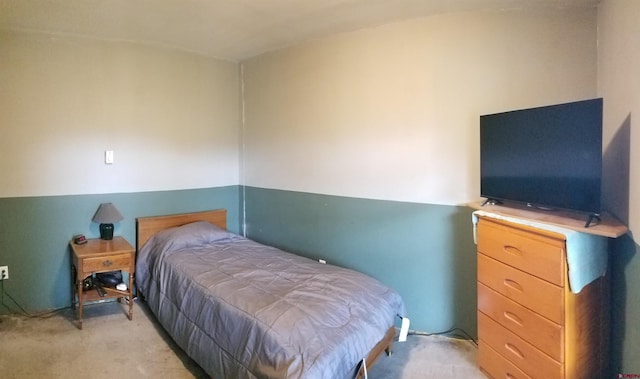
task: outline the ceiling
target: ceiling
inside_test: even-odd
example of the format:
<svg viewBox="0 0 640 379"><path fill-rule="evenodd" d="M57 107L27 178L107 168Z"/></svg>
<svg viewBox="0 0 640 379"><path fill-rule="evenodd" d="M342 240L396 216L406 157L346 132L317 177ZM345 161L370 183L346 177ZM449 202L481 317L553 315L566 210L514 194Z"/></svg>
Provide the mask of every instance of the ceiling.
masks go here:
<svg viewBox="0 0 640 379"><path fill-rule="evenodd" d="M175 48L233 61L238 61L307 40L404 19L421 17L439 13L476 10L494 10L537 7L554 8L595 7L601 0L0 0L0 29L86 37L117 41L129 41Z"/></svg>

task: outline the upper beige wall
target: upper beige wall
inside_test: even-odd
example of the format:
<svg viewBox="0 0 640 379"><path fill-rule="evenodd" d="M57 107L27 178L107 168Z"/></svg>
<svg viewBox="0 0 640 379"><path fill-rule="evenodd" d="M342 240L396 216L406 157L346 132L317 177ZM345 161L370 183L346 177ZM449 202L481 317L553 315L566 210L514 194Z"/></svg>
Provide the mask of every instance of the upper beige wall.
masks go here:
<svg viewBox="0 0 640 379"><path fill-rule="evenodd" d="M479 199L479 115L488 113L596 97L596 14L594 10L566 12L556 9L547 13L516 12L483 12L448 14L402 22L339 35L260 56L243 63L245 95L244 156L244 183L253 186L367 198L449 204L458 204Z"/></svg>
<svg viewBox="0 0 640 379"><path fill-rule="evenodd" d="M599 38L598 73L599 93L604 99L605 185L605 199L609 209L615 213L621 220L628 224L632 232L640 232L640 135L637 131L640 117L640 74L638 70L640 66L640 23L638 19L640 12L640 0L604 0L601 5L599 13Z"/></svg>
<svg viewBox="0 0 640 379"><path fill-rule="evenodd" d="M127 43L65 38L44 35L0 32L0 197L150 191L235 185L239 183L239 77L237 64L188 53ZM104 165L104 153L107 149L115 151L115 165Z"/></svg>

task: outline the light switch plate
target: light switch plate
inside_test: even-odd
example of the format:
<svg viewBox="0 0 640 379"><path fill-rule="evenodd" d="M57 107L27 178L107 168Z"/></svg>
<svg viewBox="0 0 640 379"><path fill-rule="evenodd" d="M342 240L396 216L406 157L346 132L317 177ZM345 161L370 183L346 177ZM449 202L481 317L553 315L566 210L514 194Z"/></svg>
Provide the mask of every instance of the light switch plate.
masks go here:
<svg viewBox="0 0 640 379"><path fill-rule="evenodd" d="M114 154L113 150L106 150L105 153L105 164L113 164L114 162Z"/></svg>

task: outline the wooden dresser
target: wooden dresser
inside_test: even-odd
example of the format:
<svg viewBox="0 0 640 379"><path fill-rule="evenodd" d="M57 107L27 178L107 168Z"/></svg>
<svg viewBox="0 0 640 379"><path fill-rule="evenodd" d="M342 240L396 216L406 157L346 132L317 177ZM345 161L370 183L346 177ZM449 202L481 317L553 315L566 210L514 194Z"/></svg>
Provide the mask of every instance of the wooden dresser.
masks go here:
<svg viewBox="0 0 640 379"><path fill-rule="evenodd" d="M601 277L588 285L577 295L569 290L566 259L565 236L556 233L490 218L482 217L477 224L478 260L478 331L479 343L478 360L480 368L492 378L541 378L545 379L566 378L587 378L606 377L608 355L609 309L608 303L609 291L608 276Z"/></svg>
<svg viewBox="0 0 640 379"><path fill-rule="evenodd" d="M473 203L468 206L487 213L480 213L476 227L478 271L478 364L485 374L496 379L514 379L531 378L550 379L561 378L572 379L609 377L608 367L609 355L609 276L598 277L577 293L570 291L565 235L547 230L557 227L608 238L617 238L628 232L628 228L607 214L603 214L601 221L585 229L585 216L563 211L540 211L527 208ZM509 222L504 219L516 220L520 222ZM533 224L541 227L526 226Z"/></svg>

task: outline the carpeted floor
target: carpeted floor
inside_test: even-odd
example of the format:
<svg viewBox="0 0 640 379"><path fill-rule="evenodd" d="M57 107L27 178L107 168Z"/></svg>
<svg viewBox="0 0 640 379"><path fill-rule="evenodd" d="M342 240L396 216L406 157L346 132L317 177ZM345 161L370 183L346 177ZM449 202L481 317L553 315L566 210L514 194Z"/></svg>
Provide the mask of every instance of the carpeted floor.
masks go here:
<svg viewBox="0 0 640 379"><path fill-rule="evenodd" d="M418 336L410 335L406 342L394 344L392 356L383 356L369 371L369 378L381 379L386 378L416 379L433 378L486 378L477 367L476 362L477 347L470 341L453 339L439 336Z"/></svg>
<svg viewBox="0 0 640 379"><path fill-rule="evenodd" d="M65 378L69 377L98 379L105 378L207 378L206 374L176 346L160 326L144 304L135 303L133 321L126 320L124 305L113 303L86 306L83 330L78 330L75 323L75 314L70 308L60 311L47 318L28 318L20 316L0 316L0 377L4 379L13 378ZM383 355L375 365L369 368L368 379L383 379L442 378L449 377L484 378L477 368L475 362L477 349L471 342L439 337L409 336L408 342L395 343L392 356Z"/></svg>

